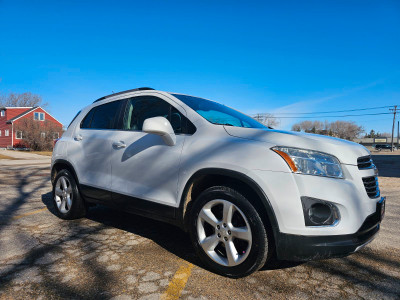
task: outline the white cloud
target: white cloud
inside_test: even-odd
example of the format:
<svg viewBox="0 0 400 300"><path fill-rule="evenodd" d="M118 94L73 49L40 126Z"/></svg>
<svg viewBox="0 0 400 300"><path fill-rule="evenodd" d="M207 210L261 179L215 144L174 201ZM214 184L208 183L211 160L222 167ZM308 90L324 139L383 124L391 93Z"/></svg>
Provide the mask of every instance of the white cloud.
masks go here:
<svg viewBox="0 0 400 300"><path fill-rule="evenodd" d="M350 94L373 87L383 82L383 78L382 80L378 80L365 85L360 86L345 90L341 92L334 94L322 97L312 99L308 99L295 102L291 104L276 108L269 111L268 113L274 114L280 116L285 113L293 113L300 112L298 113L307 112L316 112L321 110L321 104L328 101L349 95ZM281 118L277 117L279 124L278 128L281 129L290 130L292 125L304 119L300 118L297 119L293 118ZM260 109L259 111L252 110L252 114L260 113ZM284 116L290 116L290 114Z"/></svg>

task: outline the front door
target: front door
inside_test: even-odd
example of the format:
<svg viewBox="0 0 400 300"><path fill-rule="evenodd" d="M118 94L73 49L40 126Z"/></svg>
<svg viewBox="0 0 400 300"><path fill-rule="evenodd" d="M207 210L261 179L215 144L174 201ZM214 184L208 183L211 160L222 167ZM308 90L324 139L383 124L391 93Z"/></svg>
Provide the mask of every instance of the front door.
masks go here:
<svg viewBox="0 0 400 300"><path fill-rule="evenodd" d="M127 100L122 128L116 132L113 141L114 145L112 156L112 181L113 201L122 205L145 211L151 211L153 207L161 207L156 204L162 204L172 207L177 206L177 187L180 168L180 161L184 140L190 136L186 132L186 117L183 109L178 110L168 102L167 98L161 98L153 96L138 96ZM169 120L176 133L176 144L172 146L167 146L160 136L142 132L142 126L145 119L162 115Z"/></svg>

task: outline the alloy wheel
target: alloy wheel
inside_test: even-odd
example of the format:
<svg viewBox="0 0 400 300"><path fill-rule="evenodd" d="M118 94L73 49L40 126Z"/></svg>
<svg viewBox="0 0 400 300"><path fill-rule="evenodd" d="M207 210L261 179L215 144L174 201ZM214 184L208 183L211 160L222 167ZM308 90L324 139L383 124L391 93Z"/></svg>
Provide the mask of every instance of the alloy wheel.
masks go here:
<svg viewBox="0 0 400 300"><path fill-rule="evenodd" d="M240 264L248 257L252 244L252 235L249 223L243 212L234 204L226 200L216 199L205 204L200 211L197 222L197 234L199 243L207 255L215 262L221 265L229 267L235 266Z"/></svg>
<svg viewBox="0 0 400 300"><path fill-rule="evenodd" d="M57 181L55 187L55 191L54 195L58 210L62 213L66 213L71 209L73 198L73 193L71 183L67 177L65 176L61 176Z"/></svg>

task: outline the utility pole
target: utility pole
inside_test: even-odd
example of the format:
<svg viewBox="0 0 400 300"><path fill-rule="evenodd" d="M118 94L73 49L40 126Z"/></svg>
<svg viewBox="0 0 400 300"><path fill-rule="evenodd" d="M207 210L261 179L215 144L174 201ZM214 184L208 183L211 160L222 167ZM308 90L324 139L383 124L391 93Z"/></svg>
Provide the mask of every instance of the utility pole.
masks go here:
<svg viewBox="0 0 400 300"><path fill-rule="evenodd" d="M399 129L400 121L398 121L398 125L397 140L397 149L399 150L400 149L400 145L399 141L400 137L399 136L400 130Z"/></svg>
<svg viewBox="0 0 400 300"><path fill-rule="evenodd" d="M393 150L394 144L394 135L395 121L397 110L397 104L396 106L395 104L394 109L390 109L391 112L392 110L394 115L393 120L392 132L391 141L391 152L395 151Z"/></svg>

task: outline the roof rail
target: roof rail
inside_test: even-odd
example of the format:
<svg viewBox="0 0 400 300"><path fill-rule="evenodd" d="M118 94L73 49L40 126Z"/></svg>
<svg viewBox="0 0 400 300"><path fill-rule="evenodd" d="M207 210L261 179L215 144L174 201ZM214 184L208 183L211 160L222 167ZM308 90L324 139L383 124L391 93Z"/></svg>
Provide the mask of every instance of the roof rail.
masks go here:
<svg viewBox="0 0 400 300"><path fill-rule="evenodd" d="M93 103L103 100L110 97L126 93L131 92L146 90L154 90L153 88L147 87L139 87L141 88L137 88L124 91L116 93L111 94L100 98L94 101Z"/></svg>

